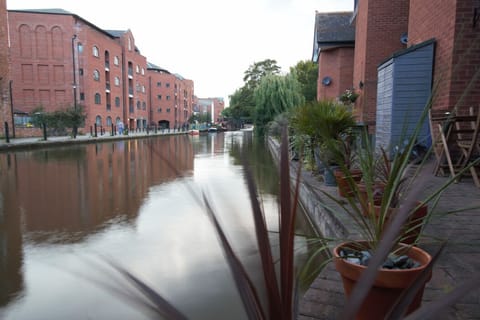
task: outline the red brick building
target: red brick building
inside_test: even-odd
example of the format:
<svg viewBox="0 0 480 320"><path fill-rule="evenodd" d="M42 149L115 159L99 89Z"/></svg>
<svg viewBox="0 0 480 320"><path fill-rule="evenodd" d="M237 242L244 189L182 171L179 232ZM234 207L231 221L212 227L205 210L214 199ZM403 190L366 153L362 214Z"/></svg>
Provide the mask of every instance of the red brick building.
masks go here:
<svg viewBox="0 0 480 320"><path fill-rule="evenodd" d="M335 99L341 95L345 90L353 87L352 79L353 75L353 67L355 36L355 29L350 22L352 12L318 13L317 11L315 21L314 47L312 60L318 63L317 94L317 100L328 99Z"/></svg>
<svg viewBox="0 0 480 320"><path fill-rule="evenodd" d="M0 131L0 136L3 136L5 131L4 124L6 121L10 130L12 129L12 118L9 89L10 87L9 63L8 34L6 0L0 0Z"/></svg>
<svg viewBox="0 0 480 320"><path fill-rule="evenodd" d="M341 70L349 70L353 65L353 86L360 95L355 104L355 112L358 120L368 125L371 132L375 132L377 108L378 67L387 60L433 41L436 48L432 60L424 62L433 65L433 76L431 80L433 84L434 109L450 110L456 106L460 109L478 105L480 100L480 2L473 0L458 0L427 2L420 0L402 0L398 1L382 0L357 0L355 4L354 11L350 18L351 25L355 27L355 42L353 63L350 59L341 60L321 47L328 46L328 42L342 33L342 29L328 21L325 17L333 17L344 13L322 14L316 13L314 52L318 51L319 73L318 99L338 97L340 91L334 84L336 78L339 84ZM331 88L321 84L327 74L337 75L331 78ZM329 36L326 40L319 37L320 31ZM335 46L336 56L343 47Z"/></svg>
<svg viewBox="0 0 480 320"><path fill-rule="evenodd" d="M150 117L152 124L164 128L183 128L187 123L192 113L194 90L193 81L184 78L177 74L172 74L167 70L148 62L147 72L150 90L148 94L151 107L151 112Z"/></svg>
<svg viewBox="0 0 480 320"><path fill-rule="evenodd" d="M146 57L141 54L135 42L135 38L130 30L103 30L75 14L59 9L42 10L8 10L8 17L10 41L12 93L16 127L26 131L21 135L35 135L35 128L30 128L29 121L32 111L40 107L47 111L62 109L83 107L87 116L84 128L79 131L88 132L96 125L108 131L116 124L122 122L131 130L144 130L148 125L157 124L164 119L178 126L186 122L191 113L193 97L193 81L176 76L169 80L172 86L170 95L172 104L163 108L171 108L172 118L165 119L158 116L159 105L151 95L154 90L150 87L152 73L148 71ZM163 94L158 92L155 96Z"/></svg>
<svg viewBox="0 0 480 320"><path fill-rule="evenodd" d="M221 114L225 107L223 98L218 97L210 98L200 98L196 97L194 109L198 114L204 115L209 114L211 118L210 122L215 124L221 122L221 118L220 114Z"/></svg>

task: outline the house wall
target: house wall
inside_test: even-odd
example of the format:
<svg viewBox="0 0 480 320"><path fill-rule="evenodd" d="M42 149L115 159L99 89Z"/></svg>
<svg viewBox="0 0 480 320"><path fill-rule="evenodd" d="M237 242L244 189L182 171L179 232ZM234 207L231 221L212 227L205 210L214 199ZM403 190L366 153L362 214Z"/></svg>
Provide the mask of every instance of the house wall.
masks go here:
<svg viewBox="0 0 480 320"><path fill-rule="evenodd" d="M479 105L480 97L480 75L478 75L480 66L480 21L473 27L473 9L475 5L475 0L444 0L432 2L427 2L420 0L410 0L409 33L409 45L414 45L434 37L437 42L435 56L434 81L435 87L433 109L451 109L457 105L461 109ZM477 80L472 80L477 73ZM465 89L470 83L470 90Z"/></svg>
<svg viewBox="0 0 480 320"><path fill-rule="evenodd" d="M344 47L321 51L319 57L319 73L317 83L317 100L332 99L337 99L345 89L352 87L354 48ZM322 83L323 78L327 76L332 77L332 83L328 86L324 86Z"/></svg>
<svg viewBox="0 0 480 320"><path fill-rule="evenodd" d="M11 135L12 123L12 117L10 105L10 97L9 92L10 80L9 67L8 34L6 0L0 0L0 136L4 136L4 123L7 122Z"/></svg>
<svg viewBox="0 0 480 320"><path fill-rule="evenodd" d="M152 120L157 126L160 121L168 121L170 128L174 128L175 124L175 93L174 86L176 79L175 75L168 73L160 72L156 70L148 70L147 72L150 79L149 81L151 85L150 90L151 90L149 100L151 101L152 115Z"/></svg>
<svg viewBox="0 0 480 320"><path fill-rule="evenodd" d="M408 24L409 0L403 0L394 1L388 0L363 0L358 2L357 15L355 21L356 30L355 39L355 50L353 80L354 87L359 91L360 95L355 104L355 113L358 120L363 122L369 126L370 132L374 132L376 113L377 79L377 66L394 52L402 49L406 47L400 41L401 35L407 32ZM360 90L360 82L364 84Z"/></svg>

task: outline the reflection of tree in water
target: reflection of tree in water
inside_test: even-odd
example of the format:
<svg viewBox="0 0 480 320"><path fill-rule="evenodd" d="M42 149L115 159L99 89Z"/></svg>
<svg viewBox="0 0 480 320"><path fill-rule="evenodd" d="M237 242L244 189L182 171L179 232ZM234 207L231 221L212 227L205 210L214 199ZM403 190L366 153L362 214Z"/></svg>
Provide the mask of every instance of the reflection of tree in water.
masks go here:
<svg viewBox="0 0 480 320"><path fill-rule="evenodd" d="M266 143L263 137L254 136L251 132L244 132L242 140L232 139L230 141L230 154L235 160L235 164L239 165L244 164L243 157L251 167L255 181L261 193L268 194L277 195L279 188L279 179L278 170L274 163L271 155L267 148Z"/></svg>
<svg viewBox="0 0 480 320"><path fill-rule="evenodd" d="M36 161L41 162L51 162L55 161L62 162L67 162L75 160L81 160L85 159L87 154L85 146L69 146L71 147L59 148L53 148L41 150L36 151L31 153L32 158Z"/></svg>

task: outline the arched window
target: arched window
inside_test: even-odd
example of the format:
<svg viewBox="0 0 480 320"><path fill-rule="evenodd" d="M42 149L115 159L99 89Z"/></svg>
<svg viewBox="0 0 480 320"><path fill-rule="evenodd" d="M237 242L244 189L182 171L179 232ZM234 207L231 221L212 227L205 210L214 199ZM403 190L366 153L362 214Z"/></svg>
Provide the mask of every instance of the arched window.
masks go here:
<svg viewBox="0 0 480 320"><path fill-rule="evenodd" d="M99 57L99 50L97 46L93 46L92 51L93 56L98 57Z"/></svg>
<svg viewBox="0 0 480 320"><path fill-rule="evenodd" d="M95 99L93 100L95 100L95 104L101 104L101 97L100 93L96 93L95 95Z"/></svg>
<svg viewBox="0 0 480 320"><path fill-rule="evenodd" d="M121 121L120 117L117 117L116 120L116 124L118 125Z"/></svg>
<svg viewBox="0 0 480 320"><path fill-rule="evenodd" d="M141 102L139 101L137 101L137 109L141 109Z"/></svg>
<svg viewBox="0 0 480 320"><path fill-rule="evenodd" d="M115 105L116 107L120 107L120 98L119 97L115 97Z"/></svg>
<svg viewBox="0 0 480 320"><path fill-rule="evenodd" d="M101 126L102 124L102 119L100 115L97 115L96 117L96 121L94 122L98 125L96 126Z"/></svg>
<svg viewBox="0 0 480 320"><path fill-rule="evenodd" d="M145 110L146 110L146 102L143 102L142 105L142 109Z"/></svg>
<svg viewBox="0 0 480 320"><path fill-rule="evenodd" d="M111 126L112 124L112 119L109 115L106 120L106 122L107 126Z"/></svg>
<svg viewBox="0 0 480 320"><path fill-rule="evenodd" d="M99 81L100 79L100 73L96 68L93 72L93 78L95 81Z"/></svg>

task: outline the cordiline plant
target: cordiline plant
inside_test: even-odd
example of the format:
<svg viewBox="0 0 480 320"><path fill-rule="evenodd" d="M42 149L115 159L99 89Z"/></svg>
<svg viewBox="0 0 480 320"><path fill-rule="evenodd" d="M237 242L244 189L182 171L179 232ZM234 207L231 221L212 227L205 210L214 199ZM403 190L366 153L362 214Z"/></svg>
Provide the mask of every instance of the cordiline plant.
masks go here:
<svg viewBox="0 0 480 320"><path fill-rule="evenodd" d="M280 273L276 273L274 260L266 223L262 207L259 201L255 182L251 171L246 164L246 177L252 210L266 294L266 299L261 299L255 286L230 244L206 195L199 196L190 188L190 192L199 205L203 206L216 231L248 318L253 320L260 319L296 319L297 315L296 301L297 279L294 264L294 224L299 196L300 165L296 174L293 196L292 195L287 132L284 128L281 139L280 164L280 207L279 211L280 241ZM129 300L160 319L188 319L183 313L140 279L114 262L106 261L117 273L137 290L131 293L126 285L118 290L103 284L103 287L124 298ZM401 217L407 215L407 208L415 204L410 198L405 200L410 205L401 209L402 213L396 216L391 225L385 232L372 257L369 265L344 308L342 319L352 319L373 283L378 269L390 251L402 227L404 221ZM437 317L443 308L454 303L466 293L480 285L480 275L441 298L409 315L407 319L424 319ZM397 302L388 315L388 319L403 319L410 302L416 294L417 285L423 283L434 263L427 268ZM437 253L431 261L436 261ZM326 250L325 245L319 250Z"/></svg>

